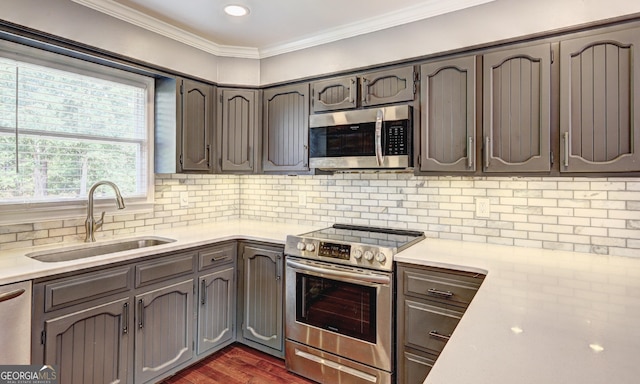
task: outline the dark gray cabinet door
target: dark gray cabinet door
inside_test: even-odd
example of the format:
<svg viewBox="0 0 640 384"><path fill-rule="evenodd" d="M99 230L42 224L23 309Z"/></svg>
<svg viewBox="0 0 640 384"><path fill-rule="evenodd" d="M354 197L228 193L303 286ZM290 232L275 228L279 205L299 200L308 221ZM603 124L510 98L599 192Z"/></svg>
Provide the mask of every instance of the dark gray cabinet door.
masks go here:
<svg viewBox="0 0 640 384"><path fill-rule="evenodd" d="M127 383L131 357L128 353L131 349L129 334L132 330L133 316L130 299L125 298L76 312L64 315L45 321L45 347L44 364L57 365L59 384L108 383Z"/></svg>
<svg viewBox="0 0 640 384"><path fill-rule="evenodd" d="M426 171L468 172L476 170L476 77L477 57L470 56L423 64L420 69L421 73L421 148L420 171Z"/></svg>
<svg viewBox="0 0 640 384"><path fill-rule="evenodd" d="M526 172L549 171L551 164L550 144L551 48L549 44L518 48L488 53L483 57L484 119L483 125L484 139L484 172Z"/></svg>
<svg viewBox="0 0 640 384"><path fill-rule="evenodd" d="M309 85L304 83L299 85L287 86L266 90L263 95L263 111L264 115L263 122L263 168L264 172L273 171L308 171L308 137L309 115Z"/></svg>
<svg viewBox="0 0 640 384"><path fill-rule="evenodd" d="M243 305L242 334L243 338L271 348L279 352L283 352L283 254L282 249L257 246L245 246L242 257L243 261Z"/></svg>
<svg viewBox="0 0 640 384"><path fill-rule="evenodd" d="M197 350L198 354L210 353L234 339L233 330L233 325L235 321L235 299L236 295L235 282L235 269L233 264L219 268L216 272L200 277L199 282L198 313L198 335Z"/></svg>
<svg viewBox="0 0 640 384"><path fill-rule="evenodd" d="M361 102L363 107L407 101L412 101L415 95L414 82L414 66L405 67L373 72L362 75L361 80Z"/></svg>
<svg viewBox="0 0 640 384"><path fill-rule="evenodd" d="M221 171L226 172L250 172L254 171L255 148L256 140L257 108L256 103L257 91L253 90L221 89L220 98L219 118L221 138Z"/></svg>
<svg viewBox="0 0 640 384"><path fill-rule="evenodd" d="M636 28L562 41L560 45L560 111L561 158L560 170L566 172L619 172L640 170L640 29Z"/></svg>
<svg viewBox="0 0 640 384"><path fill-rule="evenodd" d="M213 97L213 87L209 85L190 80L184 79L180 87L182 132L181 143L181 167L183 171L211 171L211 155L213 127L213 110L214 106Z"/></svg>
<svg viewBox="0 0 640 384"><path fill-rule="evenodd" d="M312 104L311 108L314 113L319 112L355 108L357 107L357 102L358 80L356 76L347 76L312 82Z"/></svg>
<svg viewBox="0 0 640 384"><path fill-rule="evenodd" d="M190 360L193 355L193 297L194 288L192 279L183 282L174 284L139 295L135 297L136 314L135 335L135 367L134 378L136 383L142 383L151 382L159 376Z"/></svg>

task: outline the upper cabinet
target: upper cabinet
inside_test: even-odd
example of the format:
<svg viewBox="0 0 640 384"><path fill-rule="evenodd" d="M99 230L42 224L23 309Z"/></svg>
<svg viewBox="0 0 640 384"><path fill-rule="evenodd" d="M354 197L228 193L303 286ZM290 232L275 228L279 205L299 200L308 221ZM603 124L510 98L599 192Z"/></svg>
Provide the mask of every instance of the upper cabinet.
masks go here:
<svg viewBox="0 0 640 384"><path fill-rule="evenodd" d="M535 172L549 171L551 167L550 137L551 133L550 101L551 95L551 44L545 44L492 52L484 55L483 85L484 93L483 97L484 113L483 131L484 135L484 172Z"/></svg>
<svg viewBox="0 0 640 384"><path fill-rule="evenodd" d="M421 94L421 134L420 171L437 171L464 172L476 170L475 152L476 144L476 75L478 60L476 55L423 64L420 68Z"/></svg>
<svg viewBox="0 0 640 384"><path fill-rule="evenodd" d="M560 153L560 171L565 172L623 172L640 170L640 29L636 28L562 41L560 45L560 134L561 138Z"/></svg>
<svg viewBox="0 0 640 384"><path fill-rule="evenodd" d="M414 66L407 66L405 67L397 68L367 73L361 76L361 99L363 107L373 106L398 102L413 101L416 90L414 86L415 83Z"/></svg>
<svg viewBox="0 0 640 384"><path fill-rule="evenodd" d="M206 173L213 171L213 158L214 100L215 86L191 80L178 78L161 78L156 80L155 91L155 172L160 173L193 172Z"/></svg>
<svg viewBox="0 0 640 384"><path fill-rule="evenodd" d="M221 157L220 162L220 171L225 172L256 172L256 145L259 132L259 107L256 103L258 96L258 90L230 89L219 89L218 128L218 141L220 145L219 152Z"/></svg>
<svg viewBox="0 0 640 384"><path fill-rule="evenodd" d="M182 171L200 171L209 172L212 170L211 157L213 126L213 120L214 116L213 111L214 104L213 99L214 90L212 86L194 81L184 79L180 88L181 109L180 114L182 130L180 163Z"/></svg>
<svg viewBox="0 0 640 384"><path fill-rule="evenodd" d="M312 109L314 113L328 111L353 108L357 107L357 76L347 76L312 82Z"/></svg>
<svg viewBox="0 0 640 384"><path fill-rule="evenodd" d="M296 85L279 87L265 90L263 96L263 154L262 167L265 172L301 172L308 171L308 142L309 112L309 85L307 83Z"/></svg>
<svg viewBox="0 0 640 384"><path fill-rule="evenodd" d="M414 84L415 82L413 65L391 69L365 73L358 76L345 76L312 82L312 108L313 113L379 105L413 100L415 92Z"/></svg>

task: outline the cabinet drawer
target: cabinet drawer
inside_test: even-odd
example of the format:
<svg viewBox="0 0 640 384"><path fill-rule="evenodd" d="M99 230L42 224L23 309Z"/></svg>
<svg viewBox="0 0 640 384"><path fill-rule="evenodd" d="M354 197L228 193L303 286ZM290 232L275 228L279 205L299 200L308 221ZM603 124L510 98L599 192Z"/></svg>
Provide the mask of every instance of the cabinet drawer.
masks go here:
<svg viewBox="0 0 640 384"><path fill-rule="evenodd" d="M444 308L415 301L405 300L404 304L405 318L405 344L410 346L429 350L436 354L440 353L462 317L463 312L454 309Z"/></svg>
<svg viewBox="0 0 640 384"><path fill-rule="evenodd" d="M476 274L453 271L442 272L437 269L416 269L400 268L404 283L403 291L405 295L418 297L442 303L456 305L465 307L468 306L480 286L484 276L480 274Z"/></svg>
<svg viewBox="0 0 640 384"><path fill-rule="evenodd" d="M228 262L235 260L237 252L237 247L235 242L232 243L224 244L202 250L198 252L199 264L199 270L209 269Z"/></svg>
<svg viewBox="0 0 640 384"><path fill-rule="evenodd" d="M425 379L435 363L437 357L434 355L409 349L404 351L402 358L402 370L399 382L399 384L406 383L404 384L418 383L422 383Z"/></svg>
<svg viewBox="0 0 640 384"><path fill-rule="evenodd" d="M136 287L147 285L160 281L186 274L194 272L193 260L196 252L178 255L165 258L161 258L142 263L136 266Z"/></svg>
<svg viewBox="0 0 640 384"><path fill-rule="evenodd" d="M131 283L131 267L123 267L110 270L88 273L73 277L55 281L50 283L45 283L44 289L45 295L45 312L47 312L114 294L129 291Z"/></svg>

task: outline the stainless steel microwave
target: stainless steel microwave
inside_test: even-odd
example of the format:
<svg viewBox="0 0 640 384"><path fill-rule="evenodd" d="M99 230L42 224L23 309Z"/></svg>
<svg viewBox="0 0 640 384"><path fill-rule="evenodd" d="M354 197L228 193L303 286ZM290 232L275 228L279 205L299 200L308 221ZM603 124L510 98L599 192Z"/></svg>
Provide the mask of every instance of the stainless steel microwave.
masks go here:
<svg viewBox="0 0 640 384"><path fill-rule="evenodd" d="M402 169L412 167L413 163L412 154L412 107L407 105L336 112L310 116L309 147L309 164L311 168L332 170L349 169Z"/></svg>

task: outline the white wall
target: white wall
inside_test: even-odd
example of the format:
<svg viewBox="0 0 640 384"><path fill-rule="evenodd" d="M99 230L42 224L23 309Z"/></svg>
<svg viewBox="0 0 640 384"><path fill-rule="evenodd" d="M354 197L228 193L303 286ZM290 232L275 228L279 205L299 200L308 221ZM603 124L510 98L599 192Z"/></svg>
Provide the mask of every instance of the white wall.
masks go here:
<svg viewBox="0 0 640 384"><path fill-rule="evenodd" d="M1 0L0 5L0 18L7 21L129 57L214 82L243 85L254 85L259 83L259 61L250 59L219 58L213 55L93 10L68 0Z"/></svg>
<svg viewBox="0 0 640 384"><path fill-rule="evenodd" d="M301 78L412 58L537 33L640 12L640 1L618 0L498 0L487 4L378 32L261 60L261 84L275 83L297 78Z"/></svg>
<svg viewBox="0 0 640 384"><path fill-rule="evenodd" d="M8 21L120 54L222 84L243 85L263 85L406 59L499 40L537 33L640 12L640 1L619 0L497 0L491 3L374 33L260 60L227 58L218 57L103 14L68 0L1 0L0 5L0 18Z"/></svg>

